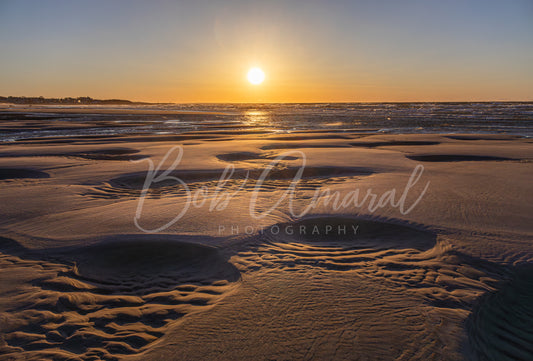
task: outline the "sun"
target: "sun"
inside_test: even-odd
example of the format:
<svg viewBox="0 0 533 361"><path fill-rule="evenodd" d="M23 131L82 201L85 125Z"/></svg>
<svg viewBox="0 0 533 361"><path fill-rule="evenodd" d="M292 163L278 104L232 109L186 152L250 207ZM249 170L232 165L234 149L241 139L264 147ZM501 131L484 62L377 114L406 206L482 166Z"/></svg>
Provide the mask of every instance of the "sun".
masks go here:
<svg viewBox="0 0 533 361"><path fill-rule="evenodd" d="M252 84L257 85L261 84L264 80L265 79L265 75L263 71L259 68L255 67L249 70L247 76L248 81Z"/></svg>

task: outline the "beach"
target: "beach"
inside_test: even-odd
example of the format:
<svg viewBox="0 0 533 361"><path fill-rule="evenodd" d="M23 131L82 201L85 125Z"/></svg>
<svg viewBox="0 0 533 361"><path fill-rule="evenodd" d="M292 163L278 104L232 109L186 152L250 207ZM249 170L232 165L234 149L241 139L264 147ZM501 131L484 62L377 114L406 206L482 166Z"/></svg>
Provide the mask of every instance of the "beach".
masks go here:
<svg viewBox="0 0 533 361"><path fill-rule="evenodd" d="M28 137L26 132L0 144L0 360L221 360L499 360L532 358L533 220L531 181L533 174L533 146L531 138L505 133L379 132L370 128L322 127L279 131L264 126L260 113L257 127L227 126L223 112L138 110L134 116L221 117L220 121L203 129L182 128L179 133L144 131L140 132L78 133L85 128L108 127L103 120L49 121L48 115L132 114L130 110L66 111L16 109L27 114L23 122L3 108L2 128L7 137L24 128L64 132ZM123 121L124 128L146 126L135 118Z"/></svg>

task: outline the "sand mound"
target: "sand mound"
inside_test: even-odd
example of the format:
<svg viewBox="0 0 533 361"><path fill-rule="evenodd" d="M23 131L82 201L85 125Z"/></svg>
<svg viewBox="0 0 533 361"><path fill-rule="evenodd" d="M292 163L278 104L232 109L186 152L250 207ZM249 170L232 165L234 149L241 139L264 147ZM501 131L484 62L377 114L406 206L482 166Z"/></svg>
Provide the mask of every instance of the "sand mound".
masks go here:
<svg viewBox="0 0 533 361"><path fill-rule="evenodd" d="M15 296L20 299L7 314L0 315L3 319L0 352L11 356L22 351L27 358L46 359L119 359L122 355L140 353L163 335L171 323L192 312L197 312L208 308L219 300L234 286L240 275L234 266L227 262L215 248L182 241L169 236L150 237L137 235L119 237L83 247L30 251L8 239L0 239L0 248L4 254L0 259L1 266L17 272L28 272L36 267L41 269L40 274Z"/></svg>
<svg viewBox="0 0 533 361"><path fill-rule="evenodd" d="M517 159L493 156L473 155L449 154L432 154L430 155L407 155L406 157L412 160L418 161L429 162L451 162L474 161L500 161L515 160Z"/></svg>
<svg viewBox="0 0 533 361"><path fill-rule="evenodd" d="M0 180L16 179L23 178L49 178L50 176L48 173L41 171L25 168L0 168Z"/></svg>
<svg viewBox="0 0 533 361"><path fill-rule="evenodd" d="M472 358L479 360L503 361L508 360L533 360L533 265L529 264L518 268L512 279L502 284L498 290L482 296L466 323L470 349Z"/></svg>

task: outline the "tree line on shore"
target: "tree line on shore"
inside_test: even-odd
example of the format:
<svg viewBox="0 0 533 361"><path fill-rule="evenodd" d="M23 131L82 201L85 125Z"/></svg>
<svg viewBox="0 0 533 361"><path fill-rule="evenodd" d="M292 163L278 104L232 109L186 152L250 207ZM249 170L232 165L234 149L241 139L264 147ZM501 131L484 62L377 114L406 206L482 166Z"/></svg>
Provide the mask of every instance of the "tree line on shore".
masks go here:
<svg viewBox="0 0 533 361"><path fill-rule="evenodd" d="M39 97L10 96L9 96L0 96L0 103L25 104L141 104L138 102L133 102L128 100L114 99L107 99L103 100L99 99L94 99L90 97L79 97L75 98L71 97L61 98L46 98L41 96Z"/></svg>

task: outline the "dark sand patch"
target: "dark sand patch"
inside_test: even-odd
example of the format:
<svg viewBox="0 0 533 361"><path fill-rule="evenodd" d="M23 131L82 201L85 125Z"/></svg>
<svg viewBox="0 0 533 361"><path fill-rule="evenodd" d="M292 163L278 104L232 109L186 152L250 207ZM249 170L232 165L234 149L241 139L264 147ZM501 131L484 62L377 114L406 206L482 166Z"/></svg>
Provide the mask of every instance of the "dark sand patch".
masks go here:
<svg viewBox="0 0 533 361"><path fill-rule="evenodd" d="M80 158L92 160L119 160L123 161L132 160L137 160L147 158L147 155L135 154L140 152L139 150L128 148L114 148L112 149L107 149L65 154L65 156L75 157Z"/></svg>
<svg viewBox="0 0 533 361"><path fill-rule="evenodd" d="M280 144L276 144L278 143L266 145L260 148L260 149L264 150L287 149L311 148L348 148L351 146L347 144L330 143L332 144L309 143L299 142L300 143Z"/></svg>
<svg viewBox="0 0 533 361"><path fill-rule="evenodd" d="M216 156L219 159L223 161L230 162L244 161L248 160L257 159L262 159L263 157L260 153L248 152L236 152L234 153L220 154Z"/></svg>
<svg viewBox="0 0 533 361"><path fill-rule="evenodd" d="M407 158L412 160L426 162L452 162L475 161L501 161L518 160L518 159L502 157L492 156L473 155L451 154L431 154L427 155L406 155Z"/></svg>
<svg viewBox="0 0 533 361"><path fill-rule="evenodd" d="M101 135L95 136L89 135L83 136L73 136L63 137L59 136L49 137L24 138L18 139L12 142L5 142L4 145L41 145L43 144L49 145L76 144L101 144L103 140L107 140L116 138L116 135Z"/></svg>
<svg viewBox="0 0 533 361"><path fill-rule="evenodd" d="M511 280L503 283L496 291L483 295L478 301L466 323L470 355L469 359L478 360L504 361L509 360L533 360L533 264L528 264L523 266L519 266Z"/></svg>
<svg viewBox="0 0 533 361"><path fill-rule="evenodd" d="M180 180L187 184L191 183L212 181L220 179L223 174L224 170L194 170L170 171L165 178L159 181L150 183L150 187L155 189L168 187L181 186ZM305 167L302 173L302 179L315 178L327 178L357 176L367 176L374 173L373 169L358 167L342 167L325 166L321 167ZM108 183L115 188L134 189L140 190L144 187L148 172L139 172L137 173L128 174L112 179ZM282 167L271 169L266 176L265 180L289 180L295 177L300 168L298 167ZM242 179L246 177L253 179L258 179L263 173L263 169L252 170L244 169L235 169L232 178L237 179ZM158 175L163 173L162 170Z"/></svg>
<svg viewBox="0 0 533 361"><path fill-rule="evenodd" d="M234 162L252 160L261 160L259 159L270 160L275 159L277 155L268 155L259 153L249 152L236 152L234 153L220 154L216 156L219 159L226 162ZM295 160L299 157L289 156L284 156L282 160Z"/></svg>
<svg viewBox="0 0 533 361"><path fill-rule="evenodd" d="M441 143L437 141L375 141L373 142L356 142L350 143L351 146L360 147L368 147L370 148L386 146L418 146L437 145Z"/></svg>
<svg viewBox="0 0 533 361"><path fill-rule="evenodd" d="M324 217L320 218L311 218L294 222L277 225L266 233L271 237L275 236L275 231L279 230L279 238L289 242L311 242L326 245L349 242L350 247L380 249L416 249L422 251L427 250L435 246L437 236L431 232L417 229L409 226L386 222L351 218L333 217ZM292 230L293 234L288 234L287 229Z"/></svg>
<svg viewBox="0 0 533 361"><path fill-rule="evenodd" d="M113 141L120 142L180 142L192 140L204 140L215 141L223 138L226 139L231 135L256 134L262 134L268 132L248 130L250 131L231 131L209 131L189 133L185 133L170 135L167 134L163 135L130 135L116 136Z"/></svg>
<svg viewBox="0 0 533 361"><path fill-rule="evenodd" d="M506 135L489 134L485 135L450 135L446 136L447 138L457 140L475 140L473 141L480 140L511 140L518 139L522 138L522 137L514 135Z"/></svg>
<svg viewBox="0 0 533 361"><path fill-rule="evenodd" d="M288 167L281 165L276 167L261 169L250 169L238 168L227 172L224 176L224 169L216 170L191 170L171 171L164 177L158 178L165 171L161 171L154 177L149 179L147 183L148 172L141 172L126 174L107 181L82 194L93 198L116 199L128 199L140 197L142 191L146 191L145 196L156 199L166 196L173 197L190 196L192 192L202 189L214 190L221 187L226 191L239 192L244 189L246 191L272 192L288 186L294 179L299 190L308 190L313 191L326 185L341 183L356 177L365 177L374 174L375 170L362 167L335 167L331 166L313 167L305 167L299 176L300 167Z"/></svg>
<svg viewBox="0 0 533 361"><path fill-rule="evenodd" d="M215 130L197 131L193 134L202 135L226 136L235 135L254 135L271 134L271 131L260 129L249 128L251 129L231 130ZM218 128L225 128L223 127L215 126ZM192 133L183 133L186 135Z"/></svg>
<svg viewBox="0 0 533 361"><path fill-rule="evenodd" d="M104 280L127 277L134 277L138 280L152 278L155 273L160 273L168 277L175 277L180 276L180 278L193 277L220 279L235 281L238 276L234 271L233 267L223 260L216 248L197 244L164 239L146 239L146 237L122 236L117 240L107 241L81 249L77 249L63 253L68 258L76 262L79 276L97 278Z"/></svg>
<svg viewBox="0 0 533 361"><path fill-rule="evenodd" d="M232 141L235 139L231 138L227 138L223 137L225 138L217 138L209 139L205 139L206 142L217 142L228 141Z"/></svg>
<svg viewBox="0 0 533 361"><path fill-rule="evenodd" d="M368 176L373 174L376 172L370 168L358 167L319 166L311 167L305 167L302 174L302 179L322 178L350 177L355 176ZM286 167L288 168L274 169L269 173L268 179L277 179L281 180L286 179L293 179L300 168L296 167Z"/></svg>
<svg viewBox="0 0 533 361"><path fill-rule="evenodd" d="M151 135L141 136L143 135L135 136L121 136L114 139L113 141L120 142L169 142L179 142L191 140L197 140L214 139L220 137L216 135L188 134L178 134L176 135Z"/></svg>
<svg viewBox="0 0 533 361"><path fill-rule="evenodd" d="M170 171L164 179L158 180L156 176L150 184L150 189L158 189L170 187L178 187L182 185L180 180L187 184L192 183L212 181L220 178L224 171L225 170L196 170ZM108 182L111 187L125 189L143 190L148 174L147 172L137 172L135 173L126 174L112 179ZM243 169L236 169L233 175L236 178L241 178L245 176L247 171ZM163 170L157 174L159 174L163 174Z"/></svg>
<svg viewBox="0 0 533 361"><path fill-rule="evenodd" d="M32 169L24 168L0 168L0 180L16 179L31 178L48 178L51 176L45 172Z"/></svg>
<svg viewBox="0 0 533 361"><path fill-rule="evenodd" d="M77 152L55 153L1 153L0 158L27 157L66 157L93 160L117 160L122 161L137 160L146 158L149 156L138 154L139 150L128 148L111 148L109 149L100 149Z"/></svg>
<svg viewBox="0 0 533 361"><path fill-rule="evenodd" d="M353 138L347 136L336 134L319 134L317 135L292 135L280 136L268 137L269 140L288 141L300 141L304 140L323 139L351 139Z"/></svg>
<svg viewBox="0 0 533 361"><path fill-rule="evenodd" d="M17 242L9 238L1 237L0 238L0 252L5 253L18 255L26 252L28 250L27 249Z"/></svg>

